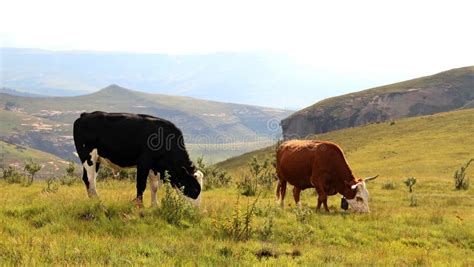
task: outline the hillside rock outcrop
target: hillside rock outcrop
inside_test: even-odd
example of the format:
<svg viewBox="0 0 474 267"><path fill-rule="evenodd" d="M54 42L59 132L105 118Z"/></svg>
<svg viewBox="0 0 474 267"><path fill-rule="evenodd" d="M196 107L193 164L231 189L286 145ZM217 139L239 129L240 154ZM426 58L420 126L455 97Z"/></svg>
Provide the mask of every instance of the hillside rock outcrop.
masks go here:
<svg viewBox="0 0 474 267"><path fill-rule="evenodd" d="M302 138L311 135L372 123L393 120L402 118L426 115L458 109L474 108L474 67L465 67L467 68L456 69L429 76L346 95L325 100L293 114L282 121L282 128L285 139Z"/></svg>

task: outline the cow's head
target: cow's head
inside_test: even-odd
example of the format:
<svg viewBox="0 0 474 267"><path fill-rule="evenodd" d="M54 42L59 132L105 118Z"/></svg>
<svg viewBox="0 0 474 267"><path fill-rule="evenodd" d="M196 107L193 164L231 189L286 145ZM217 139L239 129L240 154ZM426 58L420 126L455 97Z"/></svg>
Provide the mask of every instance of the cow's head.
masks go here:
<svg viewBox="0 0 474 267"><path fill-rule="evenodd" d="M171 184L179 188L183 188L183 194L188 197L196 200L199 196L201 191L201 183L203 176L202 172L196 170L194 166L186 168L182 167L177 175L171 175L170 180Z"/></svg>
<svg viewBox="0 0 474 267"><path fill-rule="evenodd" d="M377 176L370 177L356 181L350 185L350 190L352 190L352 194L350 194L355 196L352 198L347 198L347 201L351 207L355 212L362 212L360 213L369 212L369 210L370 212L368 203L369 195L368 191L366 187L366 182L378 178L378 174Z"/></svg>

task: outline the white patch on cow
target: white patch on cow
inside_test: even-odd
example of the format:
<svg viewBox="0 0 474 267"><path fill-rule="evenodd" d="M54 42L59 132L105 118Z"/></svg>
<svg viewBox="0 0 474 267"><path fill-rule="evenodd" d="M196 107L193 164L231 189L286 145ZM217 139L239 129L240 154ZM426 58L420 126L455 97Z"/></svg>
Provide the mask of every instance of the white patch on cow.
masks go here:
<svg viewBox="0 0 474 267"><path fill-rule="evenodd" d="M83 165L86 171L88 179L89 184L88 193L89 197L98 197L98 195L96 189L96 183L97 175L96 168L97 162L99 158L97 149L93 149L91 153L90 154L91 158L92 166L89 165L87 159L83 164Z"/></svg>
<svg viewBox="0 0 474 267"><path fill-rule="evenodd" d="M151 203L152 207L156 207L157 205L157 193L160 183L160 175L159 171L155 176L155 174L153 170L150 170L149 173L149 177L151 192Z"/></svg>
<svg viewBox="0 0 474 267"><path fill-rule="evenodd" d="M198 197L197 199L193 199L188 197L185 198L187 198L189 202L193 203L195 206L199 207L201 203L201 198L203 187L203 182L204 174L199 170L194 173L194 178L197 180L201 187L201 192Z"/></svg>
<svg viewBox="0 0 474 267"><path fill-rule="evenodd" d="M368 191L366 188L365 182L358 182L357 184L351 187L352 188L356 190L357 190L356 196L352 199L347 199L347 201L354 212L365 213L366 213L370 212L368 203L369 195Z"/></svg>

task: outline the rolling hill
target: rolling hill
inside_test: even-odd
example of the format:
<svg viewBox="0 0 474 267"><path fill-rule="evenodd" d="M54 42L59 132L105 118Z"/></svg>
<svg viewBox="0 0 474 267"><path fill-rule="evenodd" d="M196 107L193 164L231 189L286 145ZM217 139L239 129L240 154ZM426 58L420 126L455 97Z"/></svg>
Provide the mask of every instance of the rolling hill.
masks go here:
<svg viewBox="0 0 474 267"><path fill-rule="evenodd" d="M378 174L384 179L398 179L413 176L420 178L439 178L452 179L453 172L469 159L474 158L474 108L412 118L407 118L391 122L372 124L341 130L310 137L313 139L333 141L341 145L350 165L356 176L368 176ZM252 152L218 163L217 166L239 176L243 169L247 169L246 163L254 156L260 159L273 156L275 145L264 149Z"/></svg>
<svg viewBox="0 0 474 267"><path fill-rule="evenodd" d="M56 155L65 159L73 158L72 122L83 112L99 110L113 112L128 112L149 114L165 118L175 123L183 131L187 143L193 156L204 155L207 160L213 162L257 148L267 146L282 134L277 124L281 119L289 115L289 111L278 109L201 100L195 98L157 94L152 94L129 90L115 85L111 85L95 93L73 97L24 97L5 94L0 94L0 107L4 107L0 114L0 136L1 140L34 148ZM229 144L244 143L252 145L234 146L229 150Z"/></svg>
<svg viewBox="0 0 474 267"><path fill-rule="evenodd" d="M69 163L51 154L41 151L23 146L15 144L11 144L6 142L0 141L0 163L3 167L10 166L14 166L18 169L23 169L25 162L31 160L42 165L42 169L38 172L37 177L48 177L52 175L63 175L68 164Z"/></svg>
<svg viewBox="0 0 474 267"><path fill-rule="evenodd" d="M287 138L303 138L310 135L328 132L340 129L352 127L374 122L380 122L403 118L433 114L458 109L474 107L474 66L446 71L425 77L379 87L354 93L326 99L291 115L282 121L283 134Z"/></svg>

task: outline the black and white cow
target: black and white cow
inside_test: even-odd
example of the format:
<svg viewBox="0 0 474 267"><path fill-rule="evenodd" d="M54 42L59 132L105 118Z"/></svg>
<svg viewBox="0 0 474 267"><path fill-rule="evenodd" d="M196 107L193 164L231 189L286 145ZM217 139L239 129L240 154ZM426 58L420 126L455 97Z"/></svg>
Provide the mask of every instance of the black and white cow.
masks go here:
<svg viewBox="0 0 474 267"><path fill-rule="evenodd" d="M74 123L73 135L77 153L83 165L83 180L86 186L89 197L97 197L96 182L97 173L101 164L105 165L115 171L125 168L137 167L137 202L141 205L148 177L150 177L152 200L152 205L156 204L156 191L158 190L159 180L163 175L165 171L169 171L171 184L176 187L183 188L184 195L193 199L198 199L201 189L202 173L195 168L185 148L182 132L172 123L163 119L147 115L123 113L109 113L97 111L90 113L83 113Z"/></svg>

